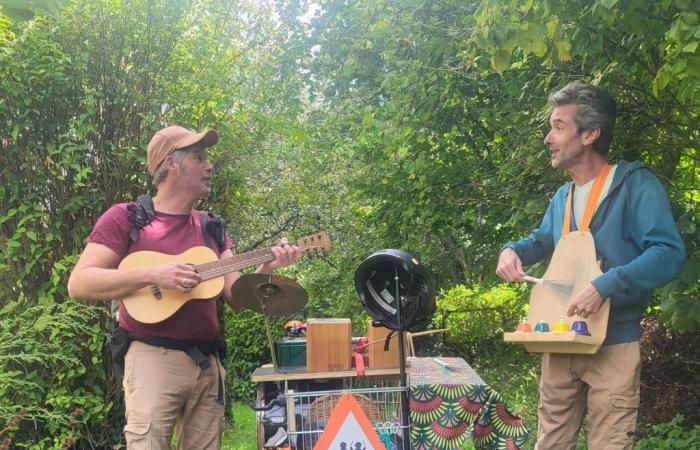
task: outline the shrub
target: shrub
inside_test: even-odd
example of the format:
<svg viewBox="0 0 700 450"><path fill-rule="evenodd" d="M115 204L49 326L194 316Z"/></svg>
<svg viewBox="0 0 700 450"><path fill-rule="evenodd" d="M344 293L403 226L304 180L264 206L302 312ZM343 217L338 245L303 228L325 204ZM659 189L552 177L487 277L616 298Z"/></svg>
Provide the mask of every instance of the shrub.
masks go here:
<svg viewBox="0 0 700 450"><path fill-rule="evenodd" d="M101 359L105 326L108 320L105 308L71 302L57 303L49 296L34 303L21 298L7 303L0 312L0 421L7 424L0 432L0 448L52 449L101 447L109 444L108 428L102 426L113 404L107 392L107 375Z"/></svg>
<svg viewBox="0 0 700 450"><path fill-rule="evenodd" d="M500 284L493 287L488 287L457 285L441 293L437 301L437 308L432 323L432 328L447 328L442 340L445 350L439 345L433 348L438 351L450 351L459 355L473 357L479 354L509 352L514 346L502 343L502 332L512 331L517 323L527 311L527 301L520 286Z"/></svg>
<svg viewBox="0 0 700 450"><path fill-rule="evenodd" d="M265 363L271 362L270 350L266 333L265 318L260 314L251 311L237 312L226 306L222 325L228 345L228 354L225 363L227 371L227 404L232 404L234 399L250 403L255 397L255 384L250 381L250 376L256 368ZM284 322L280 319L269 317L269 326L274 340L281 336Z"/></svg>
<svg viewBox="0 0 700 450"><path fill-rule="evenodd" d="M635 449L640 450L676 449L681 450L700 448L700 425L695 425L691 428L687 428L683 426L684 419L683 415L677 414L670 422L653 425L647 436L637 442Z"/></svg>
<svg viewBox="0 0 700 450"><path fill-rule="evenodd" d="M681 414L691 423L700 423L700 379L697 368L700 361L700 331L681 333L673 330L669 325L662 322L655 316L650 316L642 322L641 350L642 354L640 424L649 423L661 423L670 421L677 414Z"/></svg>

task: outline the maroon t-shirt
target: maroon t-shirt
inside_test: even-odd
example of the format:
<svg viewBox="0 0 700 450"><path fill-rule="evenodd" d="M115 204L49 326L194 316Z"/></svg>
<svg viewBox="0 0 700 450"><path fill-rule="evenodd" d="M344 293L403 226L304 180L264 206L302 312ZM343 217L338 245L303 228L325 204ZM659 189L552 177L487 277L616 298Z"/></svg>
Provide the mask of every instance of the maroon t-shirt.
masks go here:
<svg viewBox="0 0 700 450"><path fill-rule="evenodd" d="M87 241L104 245L116 252L122 259L133 252L147 250L173 255L179 254L193 247L206 245L202 235L200 213L196 210L192 210L189 215L179 215L156 212L154 220L140 230L137 240L132 243L128 237L133 225L128 218L126 202L111 207L98 220ZM153 324L141 323L129 315L122 302L119 311L119 325L135 337L158 336L184 340L212 340L217 337L219 329L216 311L216 300L187 301L177 312L164 321ZM227 235L224 249L230 249L235 246ZM219 255L219 249L213 244L212 249Z"/></svg>

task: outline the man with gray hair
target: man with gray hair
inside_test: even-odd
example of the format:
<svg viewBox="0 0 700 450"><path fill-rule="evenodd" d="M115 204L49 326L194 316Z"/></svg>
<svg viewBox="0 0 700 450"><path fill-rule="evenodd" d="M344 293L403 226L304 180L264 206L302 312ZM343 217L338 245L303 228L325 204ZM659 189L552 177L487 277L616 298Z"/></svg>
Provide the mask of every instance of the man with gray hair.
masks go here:
<svg viewBox="0 0 700 450"><path fill-rule="evenodd" d="M214 167L207 157L207 149L218 142L218 134L213 129L197 133L179 126L170 126L159 131L152 137L147 149L147 167L157 189L156 195L147 202L121 203L112 206L99 218L68 281L68 293L75 298L99 301L124 298L147 286L161 302L169 301L168 296L191 293L204 279L188 261L174 262L166 257L158 261L156 254L177 255L200 246L209 247L221 259L233 256L234 243L221 229L216 240L207 239L200 212L193 207L210 192ZM181 449L218 449L223 425L225 373L220 356L221 350L216 298L186 302L168 318L155 322L142 322L130 314L122 301L119 306L118 325L110 337L124 344L111 348L117 362L123 364L126 423L124 431L128 450L169 449L174 434ZM275 259L261 264L256 271L269 273L276 268L290 265L300 257L300 249L284 240L270 249ZM224 274L222 295L231 306L237 306L237 299L232 297L231 287L239 276L238 271ZM149 255L148 265L118 269L122 259L136 252Z"/></svg>
<svg viewBox="0 0 700 450"><path fill-rule="evenodd" d="M578 432L584 417L588 412L588 449L629 449L633 448L639 397L640 369L640 322L653 290L677 276L684 260L684 246L675 223L664 188L650 170L640 162L619 161L615 164L608 164L607 155L612 139L616 116L615 102L605 90L585 83L571 83L550 96L550 130L543 142L549 147L552 167L566 171L571 179L555 193L538 229L522 240L507 243L500 252L496 274L507 282L523 282L523 266L550 258L561 236L575 230L589 230L595 243L595 251L603 273L570 297L567 314L586 318L598 312L606 299L610 300L610 313L606 337L600 350L594 355L543 353L538 412L538 449L575 449Z"/></svg>

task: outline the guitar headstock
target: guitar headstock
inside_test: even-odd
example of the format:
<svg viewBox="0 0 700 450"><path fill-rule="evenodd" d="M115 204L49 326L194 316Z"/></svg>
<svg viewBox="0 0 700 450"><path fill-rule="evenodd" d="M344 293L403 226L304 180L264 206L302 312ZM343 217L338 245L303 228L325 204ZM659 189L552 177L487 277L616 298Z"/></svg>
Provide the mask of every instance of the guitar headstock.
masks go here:
<svg viewBox="0 0 700 450"><path fill-rule="evenodd" d="M331 240L327 233L323 231L319 231L313 234L297 239L296 244L303 254L308 254L328 252L331 250Z"/></svg>

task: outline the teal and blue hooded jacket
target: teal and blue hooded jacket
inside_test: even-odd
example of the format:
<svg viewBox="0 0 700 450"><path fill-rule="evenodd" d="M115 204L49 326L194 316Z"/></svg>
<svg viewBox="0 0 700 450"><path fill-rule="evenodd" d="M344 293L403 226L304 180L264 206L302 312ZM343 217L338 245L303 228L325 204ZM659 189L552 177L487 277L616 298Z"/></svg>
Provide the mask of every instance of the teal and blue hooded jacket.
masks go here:
<svg viewBox="0 0 700 450"><path fill-rule="evenodd" d="M653 290L671 280L679 274L685 258L685 250L671 211L667 195L659 180L646 166L639 162L619 161L608 194L600 204L591 221L590 230L594 238L597 257L601 262L602 275L591 282L603 298L610 298L611 306L607 334L604 345L609 345L640 340L640 323ZM539 228L534 230L528 238L506 244L518 254L525 266L550 258L561 236L567 195L571 182L560 187L552 199ZM571 230L577 230L572 207Z"/></svg>

